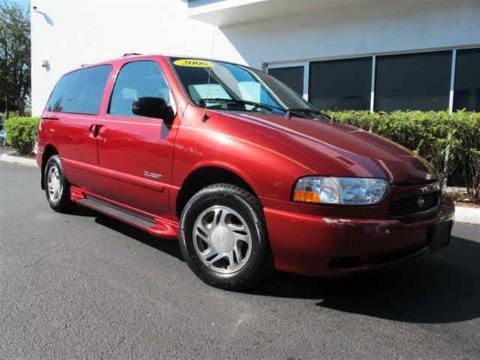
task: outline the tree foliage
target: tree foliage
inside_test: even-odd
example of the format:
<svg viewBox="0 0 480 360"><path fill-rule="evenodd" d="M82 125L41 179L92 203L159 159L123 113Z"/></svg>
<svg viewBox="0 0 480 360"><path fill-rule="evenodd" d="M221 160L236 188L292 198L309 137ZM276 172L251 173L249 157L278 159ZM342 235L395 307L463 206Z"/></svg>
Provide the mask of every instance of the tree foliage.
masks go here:
<svg viewBox="0 0 480 360"><path fill-rule="evenodd" d="M31 48L30 33L30 24L29 13L22 8L18 3L4 1L0 3L0 112L5 112L8 118L8 112L15 111L21 115L25 115L25 104L30 95L31 81L31 74L30 70L31 66L30 55Z"/></svg>

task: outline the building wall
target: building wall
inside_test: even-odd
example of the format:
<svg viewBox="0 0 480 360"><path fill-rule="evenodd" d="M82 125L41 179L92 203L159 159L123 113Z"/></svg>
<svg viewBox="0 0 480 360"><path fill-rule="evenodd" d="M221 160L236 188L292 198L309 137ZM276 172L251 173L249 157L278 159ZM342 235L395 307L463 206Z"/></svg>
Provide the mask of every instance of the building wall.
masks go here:
<svg viewBox="0 0 480 360"><path fill-rule="evenodd" d="M319 12L278 17L273 14L270 19L225 26L218 29L211 25L190 18L187 3L181 0L145 0L125 1L103 0L32 0L32 6L37 6L37 11L32 11L32 108L35 115L40 114L54 84L63 73L83 64L116 57L128 52L179 54L210 57L242 63L257 67L269 63L315 59L348 57L374 54L480 46L480 0L409 0L397 1L389 0L335 1L325 2L325 7ZM41 66L45 59L51 66L48 71Z"/></svg>
<svg viewBox="0 0 480 360"><path fill-rule="evenodd" d="M273 18L267 21L234 25L223 28L224 34L234 45L237 50L248 63L257 67L266 62L277 62L357 56L359 55L458 47L480 45L480 0L404 0L400 1L378 0L351 2L347 5L340 1L316 13L299 14L281 18Z"/></svg>
<svg viewBox="0 0 480 360"><path fill-rule="evenodd" d="M132 1L102 0L32 0L32 8L36 5L37 11L31 10L32 32L32 113L37 116L41 113L51 91L58 78L66 72L85 64L115 58L129 52L191 55L204 56L210 55L214 26L189 18L187 2L179 0L136 0ZM231 44L224 39L222 33L215 31L215 40L223 58L242 62L242 58ZM50 67L48 71L41 66L44 60L49 61Z"/></svg>

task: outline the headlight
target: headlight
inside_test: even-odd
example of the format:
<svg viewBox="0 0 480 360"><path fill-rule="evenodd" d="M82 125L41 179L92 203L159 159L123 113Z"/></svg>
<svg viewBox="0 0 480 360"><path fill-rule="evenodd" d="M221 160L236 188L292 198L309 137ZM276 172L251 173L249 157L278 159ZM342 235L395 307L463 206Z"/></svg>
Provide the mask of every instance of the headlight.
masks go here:
<svg viewBox="0 0 480 360"><path fill-rule="evenodd" d="M370 205L379 203L384 197L388 188L388 184L386 180L377 178L321 177L306 177L299 179L295 186L293 194L293 201L314 203L327 204L356 205Z"/></svg>

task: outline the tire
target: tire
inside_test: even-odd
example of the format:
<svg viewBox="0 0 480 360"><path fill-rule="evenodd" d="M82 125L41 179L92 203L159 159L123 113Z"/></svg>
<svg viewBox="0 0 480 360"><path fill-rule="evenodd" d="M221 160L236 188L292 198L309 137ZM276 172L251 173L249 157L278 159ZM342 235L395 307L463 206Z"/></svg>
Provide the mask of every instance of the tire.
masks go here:
<svg viewBox="0 0 480 360"><path fill-rule="evenodd" d="M260 284L271 271L271 258L262 208L258 199L246 190L230 184L216 184L207 187L196 193L187 203L180 218L180 247L185 260L193 272L206 283L212 286L229 290L244 290L253 288Z"/></svg>
<svg viewBox="0 0 480 360"><path fill-rule="evenodd" d="M70 213L73 209L75 205L73 201L70 198L70 185L66 179L64 173L60 158L58 155L53 155L48 160L45 167L44 179L45 183L45 191L48 203L53 210L63 213Z"/></svg>

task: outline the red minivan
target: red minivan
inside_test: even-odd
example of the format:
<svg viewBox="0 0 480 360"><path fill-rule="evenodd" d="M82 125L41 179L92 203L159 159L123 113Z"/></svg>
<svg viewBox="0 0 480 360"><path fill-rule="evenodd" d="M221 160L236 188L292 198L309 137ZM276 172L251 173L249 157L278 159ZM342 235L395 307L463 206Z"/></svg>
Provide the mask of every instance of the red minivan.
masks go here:
<svg viewBox="0 0 480 360"><path fill-rule="evenodd" d="M447 245L450 238L454 208L452 203L442 196L441 189L431 166L412 152L390 141L360 129L336 123L278 80L256 69L221 61L160 56L126 56L119 59L83 67L64 75L57 83L46 105L39 128L39 149L37 157L48 202L55 211L68 212L77 204L93 209L163 238L179 239L181 250L188 265L206 283L226 289L244 289L256 285L272 269L318 276L337 276L391 264Z"/></svg>

